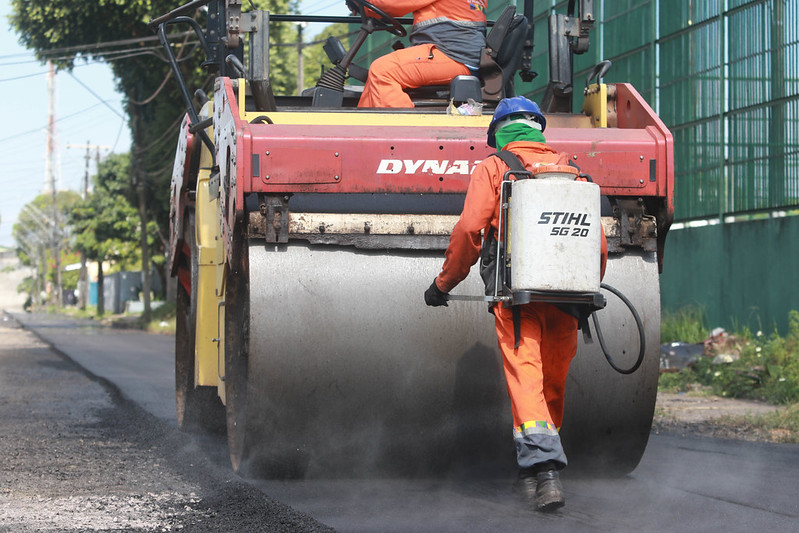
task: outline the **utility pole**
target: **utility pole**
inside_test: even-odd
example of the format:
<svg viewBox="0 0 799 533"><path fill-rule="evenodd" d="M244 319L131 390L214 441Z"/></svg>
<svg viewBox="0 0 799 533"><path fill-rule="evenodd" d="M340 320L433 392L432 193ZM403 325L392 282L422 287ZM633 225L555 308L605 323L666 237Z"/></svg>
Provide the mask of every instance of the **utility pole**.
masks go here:
<svg viewBox="0 0 799 533"><path fill-rule="evenodd" d="M53 62L48 62L48 71L47 80L49 100L48 113L48 122L46 170L46 182L45 191L50 190L52 197L52 217L53 223L51 249L55 261L56 279L56 285L55 294L51 301L60 309L62 302L62 286L60 233L58 223L57 193L55 181L54 159L55 131L55 107L54 103L55 83L55 68Z"/></svg>
<svg viewBox="0 0 799 533"><path fill-rule="evenodd" d="M110 146L100 145L93 145L88 141L83 145L79 145L67 144L67 148L86 148L85 161L85 172L81 194L81 198L85 201L88 195L89 183L89 167L92 149L96 149L96 172L99 176L100 152L101 149L110 150ZM79 308L84 311L87 305L88 293L88 281L87 268L85 254L81 251L79 281L78 285L79 289Z"/></svg>
<svg viewBox="0 0 799 533"><path fill-rule="evenodd" d="M55 70L52 62L48 62L47 82L48 94L48 123L46 145L45 172L43 189L45 193L52 193L55 189L54 154L55 132L54 103L55 81Z"/></svg>
<svg viewBox="0 0 799 533"><path fill-rule="evenodd" d="M305 47L303 40L303 23L299 23L297 26L297 45L296 43L298 57L297 90L298 95L301 95L304 88L304 62L303 51Z"/></svg>

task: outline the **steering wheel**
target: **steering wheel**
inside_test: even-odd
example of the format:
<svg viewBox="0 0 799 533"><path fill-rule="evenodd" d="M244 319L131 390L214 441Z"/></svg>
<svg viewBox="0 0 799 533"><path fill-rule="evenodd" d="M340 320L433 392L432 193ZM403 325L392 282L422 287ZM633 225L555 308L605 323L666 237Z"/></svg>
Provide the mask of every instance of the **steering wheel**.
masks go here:
<svg viewBox="0 0 799 533"><path fill-rule="evenodd" d="M397 20L386 13L381 9L377 7L365 0L347 0L346 3L351 8L355 8L362 19L365 26L371 22L380 24L372 30L385 30L399 37L403 37L407 35L407 31ZM374 17L367 14L367 9L378 16Z"/></svg>

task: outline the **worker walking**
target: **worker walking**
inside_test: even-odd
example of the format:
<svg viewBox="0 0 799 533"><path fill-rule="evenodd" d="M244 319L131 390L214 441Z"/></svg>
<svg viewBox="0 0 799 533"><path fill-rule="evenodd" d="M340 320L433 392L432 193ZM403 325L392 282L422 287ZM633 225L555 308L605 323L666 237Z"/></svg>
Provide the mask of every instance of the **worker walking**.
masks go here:
<svg viewBox="0 0 799 533"><path fill-rule="evenodd" d="M478 70L481 51L485 46L487 0L371 0L372 4L395 18L413 11L413 25L409 39L412 46L394 51L373 61L358 106L363 107L414 107L412 100L402 89L432 85L447 84L458 75L467 75Z"/></svg>
<svg viewBox="0 0 799 533"><path fill-rule="evenodd" d="M514 320L512 308L494 304L492 308L513 416L513 433L519 469L519 486L525 496L541 511L552 511L564 505L565 500L558 472L568 464L558 432L563 416L565 383L570 363L577 350L578 319L552 304L539 302L516 306L518 317ZM477 166L471 176L462 213L452 232L441 272L424 294L426 304L432 306L446 306L448 293L465 278L481 254L481 234L490 238L498 232L501 184L508 167L499 157L488 157ZM543 133L547 123L537 104L523 97L504 98L497 107L488 129L488 145L502 151L509 151L517 157L528 171L539 165L567 164L567 156L547 146ZM607 256L607 245L603 233L600 262L603 275Z"/></svg>

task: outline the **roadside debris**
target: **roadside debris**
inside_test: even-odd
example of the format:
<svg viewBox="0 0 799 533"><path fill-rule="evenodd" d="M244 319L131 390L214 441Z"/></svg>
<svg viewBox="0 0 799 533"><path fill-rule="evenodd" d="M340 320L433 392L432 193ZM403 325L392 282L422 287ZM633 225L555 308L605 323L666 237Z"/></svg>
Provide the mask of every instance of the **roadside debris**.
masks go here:
<svg viewBox="0 0 799 533"><path fill-rule="evenodd" d="M726 364L740 359L742 346L739 339L722 328L714 328L704 343L704 354L709 357L713 357L713 364Z"/></svg>
<svg viewBox="0 0 799 533"><path fill-rule="evenodd" d="M704 353L705 347L703 343L695 344L680 342L662 343L660 351L660 373L669 372L677 372L691 365Z"/></svg>
<svg viewBox="0 0 799 533"><path fill-rule="evenodd" d="M731 363L739 359L741 355L742 345L739 338L730 334L723 328L714 328L702 343L688 343L676 341L662 344L660 352L660 372L678 372L683 369L691 366L702 356L713 357L713 364L726 364Z"/></svg>

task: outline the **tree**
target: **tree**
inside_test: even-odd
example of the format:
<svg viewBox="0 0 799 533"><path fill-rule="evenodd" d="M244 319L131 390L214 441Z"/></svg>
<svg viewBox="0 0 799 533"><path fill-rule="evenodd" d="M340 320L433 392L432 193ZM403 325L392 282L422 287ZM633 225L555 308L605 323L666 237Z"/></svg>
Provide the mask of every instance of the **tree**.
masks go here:
<svg viewBox="0 0 799 533"><path fill-rule="evenodd" d="M270 78L274 89L277 94L291 95L297 92L297 60L296 53L292 53L289 44L296 42L296 28L294 24L283 22L281 23L271 23L269 28L270 46ZM257 0L253 3L260 9L282 14L293 13L299 13L299 0Z"/></svg>
<svg viewBox="0 0 799 533"><path fill-rule="evenodd" d="M99 164L98 174L94 178L94 190L86 199L81 201L72 211L70 220L75 234L75 246L87 259L98 262L98 315L104 314L104 294L103 289L104 277L103 262L110 261L117 262L123 268L138 261L140 257L135 235L140 232L138 211L128 200L130 185L130 159L128 155L111 155Z"/></svg>
<svg viewBox="0 0 799 533"><path fill-rule="evenodd" d="M18 246L18 255L23 264L34 267L36 278L35 282L36 292L31 294L32 301L42 305L42 294L49 292L52 304L60 304L61 295L51 287L58 287L56 265L65 263L55 260L54 252L58 250L62 259L67 254L70 235L70 229L68 225L69 213L81 198L75 191L59 191L56 196L54 210L52 194L39 195L23 207L12 229L12 234Z"/></svg>

